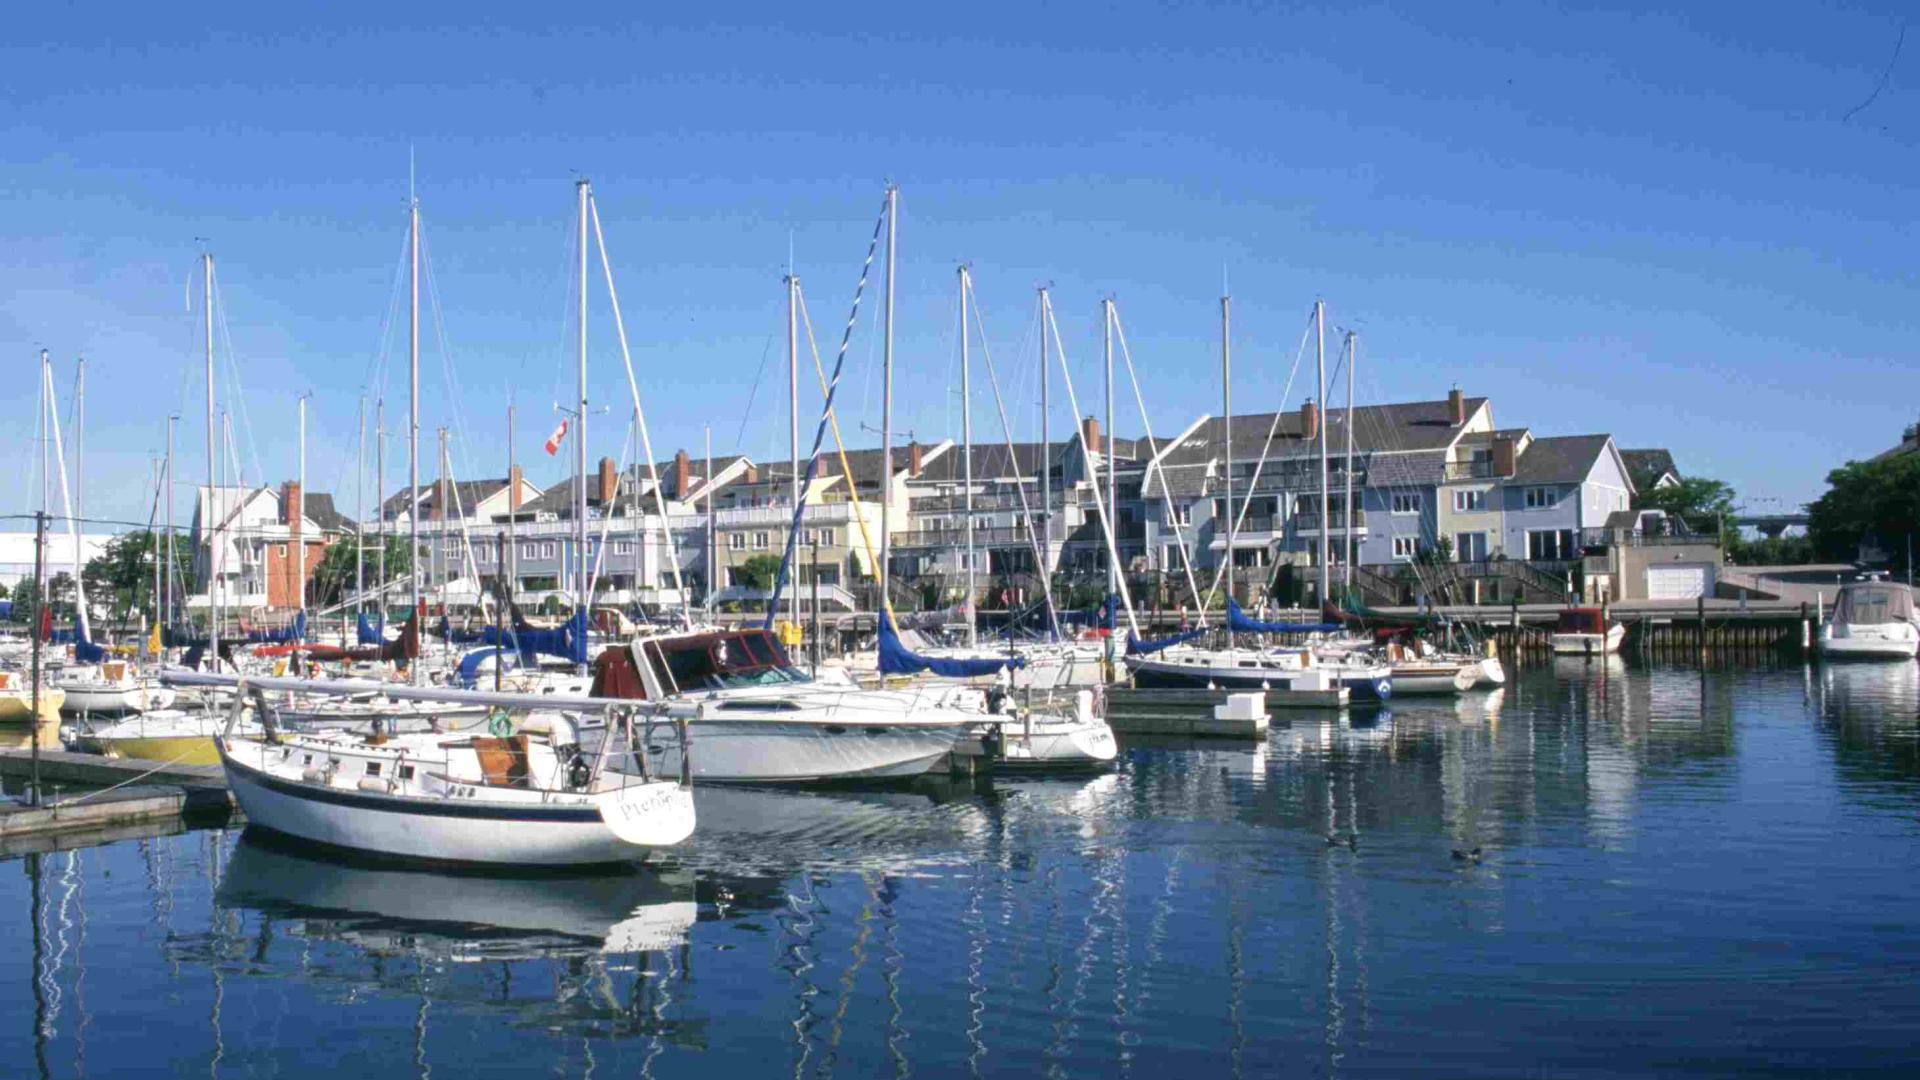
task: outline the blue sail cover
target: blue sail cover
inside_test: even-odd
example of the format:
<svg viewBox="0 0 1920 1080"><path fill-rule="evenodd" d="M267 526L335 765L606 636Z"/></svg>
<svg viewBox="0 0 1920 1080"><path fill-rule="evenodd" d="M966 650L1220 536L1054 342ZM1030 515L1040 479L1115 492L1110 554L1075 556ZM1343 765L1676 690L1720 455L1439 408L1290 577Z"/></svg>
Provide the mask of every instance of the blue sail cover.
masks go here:
<svg viewBox="0 0 1920 1080"><path fill-rule="evenodd" d="M1197 639L1208 632L1208 628L1199 627L1159 639L1142 639L1128 634L1127 648L1128 654L1145 655L1156 653L1176 645Z"/></svg>
<svg viewBox="0 0 1920 1080"><path fill-rule="evenodd" d="M512 667L515 654L508 649L499 647L489 647L472 651L463 655L457 669L459 685L471 689L477 683L479 666L490 658L497 658L496 663L508 668Z"/></svg>
<svg viewBox="0 0 1920 1080"><path fill-rule="evenodd" d="M1248 618L1235 600L1230 597L1227 602L1228 610L1228 630L1239 633L1262 633L1287 634L1332 632L1341 629L1337 623L1292 623L1259 621Z"/></svg>
<svg viewBox="0 0 1920 1080"><path fill-rule="evenodd" d="M883 611L880 618L878 668L883 675L906 675L929 671L941 677L963 678L990 675L1009 667L1025 667L1025 659L1018 657L959 659L925 657L908 650L900 640L889 615Z"/></svg>
<svg viewBox="0 0 1920 1080"><path fill-rule="evenodd" d="M299 611L290 625L279 630L252 630L245 633L244 640L249 643L266 644L290 643L305 640L306 618L304 611Z"/></svg>
<svg viewBox="0 0 1920 1080"><path fill-rule="evenodd" d="M106 658L106 648L89 641L76 630L74 645L74 654L75 660L84 663L98 663Z"/></svg>
<svg viewBox="0 0 1920 1080"><path fill-rule="evenodd" d="M357 645L367 646L384 644L385 615L383 611L377 625L364 611L357 615L356 632Z"/></svg>
<svg viewBox="0 0 1920 1080"><path fill-rule="evenodd" d="M443 615L440 620L438 631L443 638L454 644L472 644L484 642L484 631L475 631L463 629L457 630L452 629L448 618Z"/></svg>
<svg viewBox="0 0 1920 1080"><path fill-rule="evenodd" d="M580 609L560 627L549 629L534 628L516 615L514 627L504 633L493 627L484 628L477 640L488 645L508 647L517 650L523 662L531 664L541 655L561 657L578 664L587 663L587 613Z"/></svg>

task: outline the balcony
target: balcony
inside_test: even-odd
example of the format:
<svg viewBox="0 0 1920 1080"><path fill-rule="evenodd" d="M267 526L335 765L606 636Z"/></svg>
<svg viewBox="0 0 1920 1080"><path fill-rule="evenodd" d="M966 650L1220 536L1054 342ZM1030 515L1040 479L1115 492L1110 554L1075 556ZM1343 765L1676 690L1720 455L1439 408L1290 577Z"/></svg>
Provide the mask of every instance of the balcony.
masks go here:
<svg viewBox="0 0 1920 1080"><path fill-rule="evenodd" d="M1297 533L1308 534L1318 534L1322 528L1322 515L1312 512L1299 512L1293 516L1293 527ZM1332 532L1344 533L1348 525L1347 516L1344 512L1336 511L1332 516ZM1367 529L1366 510L1355 510L1352 515L1351 525L1356 532Z"/></svg>
<svg viewBox="0 0 1920 1080"><path fill-rule="evenodd" d="M1501 474L1497 472L1491 460L1477 460L1464 462L1447 462L1444 468L1444 480L1449 481L1460 481L1501 478Z"/></svg>
<svg viewBox="0 0 1920 1080"><path fill-rule="evenodd" d="M964 547L967 541L966 529L961 528L915 530L894 535L892 546L899 549ZM976 527L973 531L973 542L976 547L1028 547L1032 542L1026 527Z"/></svg>

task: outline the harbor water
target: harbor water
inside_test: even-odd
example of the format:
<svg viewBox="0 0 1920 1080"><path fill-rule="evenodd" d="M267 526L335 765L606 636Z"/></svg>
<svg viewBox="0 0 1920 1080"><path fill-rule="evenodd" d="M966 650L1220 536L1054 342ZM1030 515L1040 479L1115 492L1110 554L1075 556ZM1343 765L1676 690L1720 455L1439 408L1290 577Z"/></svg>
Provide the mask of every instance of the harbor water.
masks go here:
<svg viewBox="0 0 1920 1080"><path fill-rule="evenodd" d="M1381 714L1280 716L1262 744L1127 741L1115 773L1064 779L1001 779L883 791L702 790L697 843L668 863L632 874L517 878L456 876L333 859L228 828L125 837L95 846L7 857L0 876L0 1075L52 1077L889 1076L1554 1076L1915 1074L1920 1050L1920 666L1651 667L1567 659L1517 672L1503 691L1399 702Z"/></svg>

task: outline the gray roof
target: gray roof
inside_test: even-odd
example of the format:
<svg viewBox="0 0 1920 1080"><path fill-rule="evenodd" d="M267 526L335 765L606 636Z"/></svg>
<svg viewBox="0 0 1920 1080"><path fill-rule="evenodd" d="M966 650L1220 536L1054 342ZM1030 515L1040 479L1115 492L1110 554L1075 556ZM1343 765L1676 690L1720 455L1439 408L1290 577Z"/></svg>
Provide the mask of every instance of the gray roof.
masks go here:
<svg viewBox="0 0 1920 1080"><path fill-rule="evenodd" d="M1619 453L1635 488L1642 491L1651 489L1660 476L1670 473L1677 478L1681 475L1670 452L1663 448L1621 449Z"/></svg>
<svg viewBox="0 0 1920 1080"><path fill-rule="evenodd" d="M1576 484L1585 480L1610 442L1610 435L1593 435L1565 436L1535 438L1519 459L1511 482L1519 484Z"/></svg>
<svg viewBox="0 0 1920 1080"><path fill-rule="evenodd" d="M1379 455L1370 459L1366 471L1366 486L1376 488L1417 487L1433 486L1443 482L1445 471L1444 453L1438 451L1424 453Z"/></svg>
<svg viewBox="0 0 1920 1080"><path fill-rule="evenodd" d="M453 506L468 513L480 502L506 488L509 479L503 478L457 481L451 482ZM380 515L387 520L393 520L409 509L409 489L402 488L384 500L380 507ZM424 482L417 489L420 493L418 506L423 518L431 516L436 509L439 487L438 482Z"/></svg>
<svg viewBox="0 0 1920 1080"><path fill-rule="evenodd" d="M522 514L551 514L563 519L571 519L577 496L577 477L568 477L521 506ZM651 500L652 480L646 464L640 463L618 472L615 480L614 517L628 514L636 491L643 500ZM661 485L669 498L678 499L686 493L676 491L675 460L655 463ZM705 458L689 458L688 491L696 490L705 480ZM598 489L598 469L588 473L588 504L590 508L601 507ZM743 455L724 455L713 458L715 475L719 474L743 459ZM649 503L643 510L654 509Z"/></svg>
<svg viewBox="0 0 1920 1080"><path fill-rule="evenodd" d="M302 508L305 518L311 521L324 532L356 532L355 523L336 509L333 496L328 493L302 493Z"/></svg>
<svg viewBox="0 0 1920 1080"><path fill-rule="evenodd" d="M1452 444L1462 431L1450 422L1448 402L1443 400L1355 407L1353 432L1356 452L1440 450ZM1280 414L1272 445L1268 446L1266 438L1275 425L1274 412L1233 417L1231 434L1235 461L1258 460L1264 447L1269 458L1303 455L1317 451L1318 442L1304 439L1299 409ZM1215 416L1205 422L1162 459L1166 466L1199 463L1222 456L1226 424ZM1345 449L1347 409L1333 409L1324 414L1329 445ZM1487 401L1481 397L1465 398L1466 415L1471 418Z"/></svg>

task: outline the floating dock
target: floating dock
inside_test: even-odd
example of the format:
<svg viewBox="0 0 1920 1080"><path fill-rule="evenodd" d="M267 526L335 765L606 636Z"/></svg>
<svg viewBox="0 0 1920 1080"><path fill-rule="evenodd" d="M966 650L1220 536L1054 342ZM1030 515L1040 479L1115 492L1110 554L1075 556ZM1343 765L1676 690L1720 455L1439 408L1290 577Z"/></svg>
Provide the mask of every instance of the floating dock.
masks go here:
<svg viewBox="0 0 1920 1080"><path fill-rule="evenodd" d="M97 831L202 814L215 818L232 814L233 804L221 768L117 759L62 751L43 751L38 755L42 798L38 807L16 802L0 802L0 850L15 851L22 839L58 832ZM30 751L0 751L0 776L19 781L30 779L34 768Z"/></svg>

